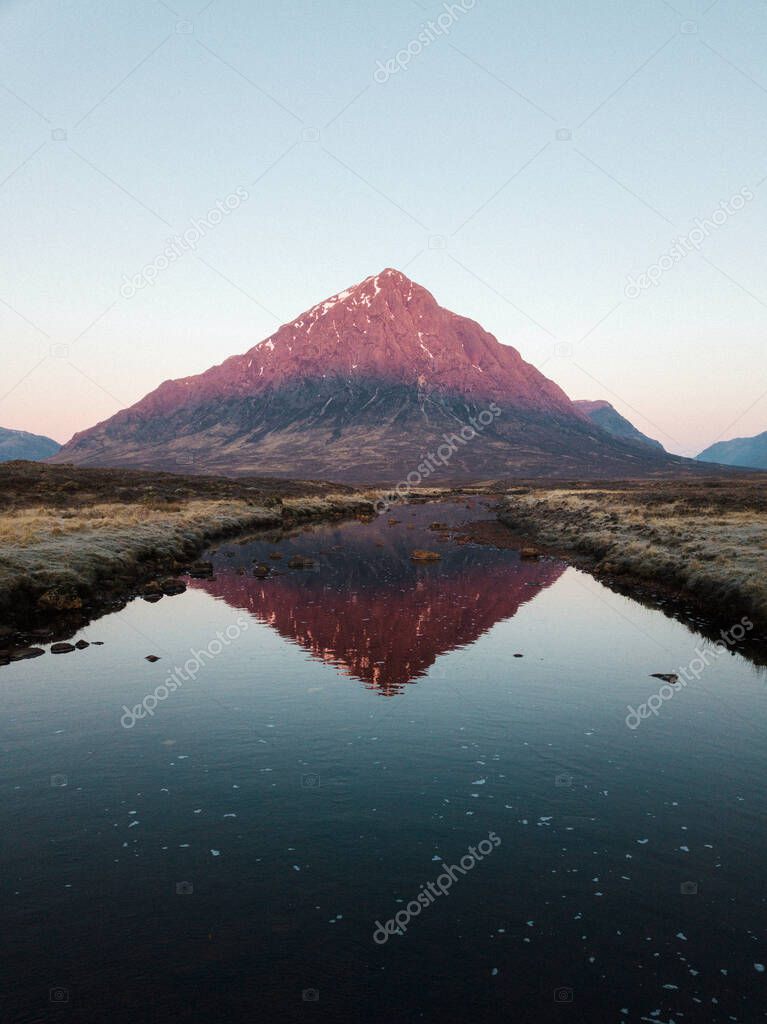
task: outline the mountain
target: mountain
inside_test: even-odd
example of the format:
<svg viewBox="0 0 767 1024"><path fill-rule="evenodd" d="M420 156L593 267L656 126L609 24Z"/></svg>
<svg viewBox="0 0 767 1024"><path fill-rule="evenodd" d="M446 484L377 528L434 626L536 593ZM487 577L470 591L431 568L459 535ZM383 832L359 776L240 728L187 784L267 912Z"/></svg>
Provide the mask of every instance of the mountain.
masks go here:
<svg viewBox="0 0 767 1024"><path fill-rule="evenodd" d="M22 431L0 428L0 462L18 460L39 461L47 458L57 453L61 447L57 442L47 437Z"/></svg>
<svg viewBox="0 0 767 1024"><path fill-rule="evenodd" d="M199 375L165 382L133 406L73 438L52 461L58 462L206 472L234 475L252 474L334 479L343 482L395 483L411 475L411 482L460 481L513 476L619 476L666 472L684 461L614 437L593 424L556 384L523 360L514 348L500 343L475 322L443 309L429 292L396 270L388 269L314 306L242 355L236 355Z"/></svg>
<svg viewBox="0 0 767 1024"><path fill-rule="evenodd" d="M591 401L585 400L575 400L573 404L581 411L595 424L613 436L622 440L649 446L660 451L665 451L662 444L639 431L631 422L624 417L608 402L604 400Z"/></svg>
<svg viewBox="0 0 767 1024"><path fill-rule="evenodd" d="M716 443L703 451L696 457L698 461L733 466L767 470L767 431L753 437L738 438Z"/></svg>

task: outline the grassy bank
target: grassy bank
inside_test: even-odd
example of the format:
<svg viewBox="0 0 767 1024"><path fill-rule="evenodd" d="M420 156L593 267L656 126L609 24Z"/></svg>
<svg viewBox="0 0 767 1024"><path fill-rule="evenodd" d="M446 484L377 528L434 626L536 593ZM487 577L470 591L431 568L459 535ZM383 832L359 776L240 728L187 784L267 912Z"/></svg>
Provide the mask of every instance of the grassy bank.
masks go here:
<svg viewBox="0 0 767 1024"><path fill-rule="evenodd" d="M736 622L746 614L763 633L767 627L767 474L734 480L672 481L612 483L597 487L574 484L553 488L519 487L506 494L497 516L520 537L533 540L547 550L564 554L600 576L675 592L674 596L691 600L720 620Z"/></svg>
<svg viewBox="0 0 767 1024"><path fill-rule="evenodd" d="M148 582L183 571L210 541L245 530L279 527L308 519L330 518L370 512L373 506L365 496L321 482L254 480L235 481L115 470L80 470L64 466L49 467L31 463L11 463L0 467L0 616L6 633L15 638L29 626L48 628L52 622L75 628L97 612L120 606Z"/></svg>

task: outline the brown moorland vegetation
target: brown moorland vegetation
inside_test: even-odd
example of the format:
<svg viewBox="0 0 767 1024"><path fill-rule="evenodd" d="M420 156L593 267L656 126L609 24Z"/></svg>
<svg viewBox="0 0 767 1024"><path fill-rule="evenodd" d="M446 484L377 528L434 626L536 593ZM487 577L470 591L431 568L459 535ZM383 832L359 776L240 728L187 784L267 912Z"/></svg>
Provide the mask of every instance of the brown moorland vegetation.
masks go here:
<svg viewBox="0 0 767 1024"><path fill-rule="evenodd" d="M73 631L98 612L121 606L149 583L174 575L189 566L210 541L244 530L288 526L297 521L372 512L371 502L358 492L320 481L279 481L257 478L235 480L124 470L84 469L24 462L0 464L0 649L10 649L20 640L49 632Z"/></svg>
<svg viewBox="0 0 767 1024"><path fill-rule="evenodd" d="M701 480L629 481L594 484L572 483L555 486L518 486L508 490L499 508L498 519L520 537L533 538L544 550L566 555L601 578L630 584L634 582L687 602L692 601L719 621L735 622L748 615L763 634L767 625L767 474L755 474L732 479L714 478Z"/></svg>

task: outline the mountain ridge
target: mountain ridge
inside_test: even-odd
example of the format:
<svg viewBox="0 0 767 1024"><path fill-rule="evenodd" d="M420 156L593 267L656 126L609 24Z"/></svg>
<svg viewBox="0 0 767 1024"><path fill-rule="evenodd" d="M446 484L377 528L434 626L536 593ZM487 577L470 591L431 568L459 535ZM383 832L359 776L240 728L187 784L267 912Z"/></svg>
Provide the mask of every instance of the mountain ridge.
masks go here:
<svg viewBox="0 0 767 1024"><path fill-rule="evenodd" d="M441 307L432 294L397 270L388 268L316 304L246 351L194 376L166 381L132 406L74 437L52 461L167 469L178 467L232 475L263 474L328 478L346 482L392 482L413 471L432 446L440 444L445 433L468 425L494 401L502 411L471 445L451 453L450 463L432 471L436 480L488 479L504 475L625 474L662 471L670 457L615 438L592 422L556 384L476 322Z"/></svg>
<svg viewBox="0 0 767 1024"><path fill-rule="evenodd" d="M650 446L661 451L665 451L663 445L658 441L644 434L632 423L618 412L612 404L605 400L575 400L573 404L581 411L594 423L615 437L627 441Z"/></svg>
<svg viewBox="0 0 767 1024"><path fill-rule="evenodd" d="M0 462L5 462L17 460L41 461L57 453L62 447L59 443L49 437L24 431L5 428L0 427Z"/></svg>
<svg viewBox="0 0 767 1024"><path fill-rule="evenodd" d="M695 457L697 461L707 463L714 463L736 467L767 470L767 430L757 435L746 437L740 437L714 443Z"/></svg>

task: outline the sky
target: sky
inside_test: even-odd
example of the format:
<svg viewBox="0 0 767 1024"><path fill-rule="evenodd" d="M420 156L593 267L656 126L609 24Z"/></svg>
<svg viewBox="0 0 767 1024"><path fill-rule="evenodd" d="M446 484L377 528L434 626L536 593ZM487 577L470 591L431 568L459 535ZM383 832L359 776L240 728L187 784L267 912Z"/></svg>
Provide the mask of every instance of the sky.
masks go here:
<svg viewBox="0 0 767 1024"><path fill-rule="evenodd" d="M315 303L391 265L432 291L440 304L477 321L563 387L572 398L605 399L673 452L694 455L715 441L767 430L767 282L764 240L767 234L767 5L760 0L584 0L490 0L292 1L278 6L235 0L0 0L0 212L5 240L0 292L0 426L49 435L61 442L140 398L164 380L193 374L245 350Z"/></svg>

